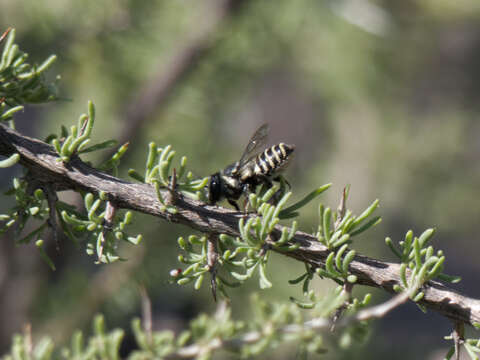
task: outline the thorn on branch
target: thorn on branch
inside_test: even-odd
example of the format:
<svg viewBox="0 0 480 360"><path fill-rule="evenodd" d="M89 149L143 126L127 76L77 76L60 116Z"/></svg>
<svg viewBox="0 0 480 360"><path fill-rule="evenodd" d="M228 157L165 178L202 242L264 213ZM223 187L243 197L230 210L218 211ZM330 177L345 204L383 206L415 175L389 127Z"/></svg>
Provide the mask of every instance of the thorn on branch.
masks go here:
<svg viewBox="0 0 480 360"><path fill-rule="evenodd" d="M329 330L334 333L337 322L341 317L344 312L352 302L352 293L354 284L347 281L345 281L343 285L343 287L342 292L346 293L348 297L346 301L336 310L331 320L331 325Z"/></svg>
<svg viewBox="0 0 480 360"><path fill-rule="evenodd" d="M139 290L141 298L142 314L142 322L145 333L146 333L147 341L151 346L152 342L152 312L151 301L144 285L140 285Z"/></svg>
<svg viewBox="0 0 480 360"><path fill-rule="evenodd" d="M27 358L32 358L33 352L33 345L32 334L31 323L27 323L24 328L25 341L25 345L26 355L29 357Z"/></svg>
<svg viewBox="0 0 480 360"><path fill-rule="evenodd" d="M170 206L174 206L178 197L178 193L176 192L177 182L177 177L176 168L173 168L172 175L169 180L169 184L166 188L168 192L168 195L164 197L164 199L165 205Z"/></svg>
<svg viewBox="0 0 480 360"><path fill-rule="evenodd" d="M454 342L454 352L455 360L459 360L460 358L460 352L461 348L460 347L464 342L464 323L459 321L455 321L454 324L454 330L453 330L451 335Z"/></svg>
<svg viewBox="0 0 480 360"><path fill-rule="evenodd" d="M84 135L89 119L89 116L85 116L85 117L82 124L80 129L79 130L78 137L79 137L83 135Z"/></svg>
<svg viewBox="0 0 480 360"><path fill-rule="evenodd" d="M116 211L116 208L110 200L108 200L106 204L105 214L103 222L103 227L101 235L101 242L100 247L98 253L98 261L101 261L102 256L106 238L108 233L112 230Z"/></svg>
<svg viewBox="0 0 480 360"><path fill-rule="evenodd" d="M59 240L58 236L59 232L57 219L56 204L58 201L58 197L56 191L52 185L45 185L41 187L45 194L48 203L49 211L49 217L47 221L48 225L52 230L57 252L61 251L60 250Z"/></svg>
<svg viewBox="0 0 480 360"><path fill-rule="evenodd" d="M218 251L217 247L218 237L216 234L210 234L207 238L208 243L207 246L207 263L209 270L211 274L211 288L213 297L215 302L217 301L216 290L217 292L217 286L216 279L218 260Z"/></svg>
<svg viewBox="0 0 480 360"><path fill-rule="evenodd" d="M0 41L1 43L4 39L12 29L11 27L8 27L0 37Z"/></svg>
<svg viewBox="0 0 480 360"><path fill-rule="evenodd" d="M348 196L349 188L349 186L345 186L343 190L342 195L339 206L337 209L337 213L338 215L337 219L335 223L335 230L337 230L346 213L346 200Z"/></svg>

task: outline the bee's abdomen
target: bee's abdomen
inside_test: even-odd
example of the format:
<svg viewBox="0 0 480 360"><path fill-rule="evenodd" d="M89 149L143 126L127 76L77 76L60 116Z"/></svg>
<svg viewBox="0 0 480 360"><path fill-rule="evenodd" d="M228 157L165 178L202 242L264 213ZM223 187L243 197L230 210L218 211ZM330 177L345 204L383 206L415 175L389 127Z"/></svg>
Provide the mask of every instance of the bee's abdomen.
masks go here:
<svg viewBox="0 0 480 360"><path fill-rule="evenodd" d="M278 144L266 149L266 150L256 157L253 171L256 175L269 176L276 172L283 170L286 166L288 164L289 158L295 147L292 145L282 143Z"/></svg>

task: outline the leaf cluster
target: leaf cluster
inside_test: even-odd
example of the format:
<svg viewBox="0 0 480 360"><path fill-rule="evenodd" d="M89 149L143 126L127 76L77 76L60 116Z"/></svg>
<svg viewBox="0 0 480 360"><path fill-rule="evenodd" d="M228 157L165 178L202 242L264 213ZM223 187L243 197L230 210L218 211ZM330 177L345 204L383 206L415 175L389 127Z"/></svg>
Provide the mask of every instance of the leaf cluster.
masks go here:
<svg viewBox="0 0 480 360"><path fill-rule="evenodd" d="M77 125L72 125L69 134L66 128L62 126L61 136L59 140L55 135L51 135L47 140L47 142L51 142L55 149L59 155L58 161L68 162L72 156L78 153L94 151L104 147L97 145L88 148L86 147L90 141L90 137L92 132L95 119L95 109L93 104L90 100L88 103L88 115L83 114L79 117ZM117 144L113 141L113 145Z"/></svg>
<svg viewBox="0 0 480 360"><path fill-rule="evenodd" d="M242 358L251 358L259 355L282 344L295 342L299 343L302 353L326 353L323 334L316 329L323 328L329 323L319 318L312 322L307 322L301 310L295 304L278 304L265 302L258 296L252 296L253 317L247 322L232 319L230 309L222 302L213 316L202 314L190 322L189 328L175 335L171 330L153 331L144 329L140 319L132 320L132 329L138 349L129 354L128 360L140 360L182 358L210 359L217 351L228 351ZM43 337L34 345L29 332L15 335L10 352L2 359L7 360L47 360L59 358L67 360L82 359L86 360L101 359L121 359L119 352L125 333L122 329L107 330L104 317L98 314L93 321L93 334L87 339L81 331L76 331L71 338L71 344L57 350L51 338ZM330 294L321 311L324 320L335 308L333 299L340 299L338 294Z"/></svg>
<svg viewBox="0 0 480 360"><path fill-rule="evenodd" d="M387 237L385 241L388 246L391 250L401 261L400 274L401 284L398 284L393 288L397 291L408 291L410 297L413 301L417 302L423 298L424 294L420 289L427 281L437 278L452 282L456 282L460 281L460 277L453 277L442 274L445 258L443 251L439 250L436 253L431 245L427 246L435 231L434 229L426 229L419 237L413 236L413 231L408 231L404 241L399 241L399 248L395 247L391 238Z"/></svg>
<svg viewBox="0 0 480 360"><path fill-rule="evenodd" d="M23 104L34 103L42 103L58 99L56 92L56 87L54 83L49 83L44 80L44 74L56 60L56 55L51 55L39 65L33 65L27 62L28 54L20 50L18 45L14 43L15 37L15 29L8 29L0 38L5 40L0 60L0 99L4 99L0 107L1 121L10 120L15 112L23 109ZM6 107L12 108L5 114ZM6 33L8 34L5 38Z"/></svg>
<svg viewBox="0 0 480 360"><path fill-rule="evenodd" d="M346 244L351 244L353 237L358 235L378 224L381 220L380 216L370 217L379 205L379 200L377 199L366 209L358 216L354 215L351 210L339 207L339 211L332 211L330 207L326 207L322 204L319 205L319 223L317 233L315 234L319 242L325 245L328 249L333 250ZM348 191L345 191L342 200L342 204L345 204L348 196Z"/></svg>
<svg viewBox="0 0 480 360"><path fill-rule="evenodd" d="M68 227L65 232L72 240L77 241L77 234L91 234L87 246L87 254L97 256L98 262L103 263L109 263L121 259L117 253L118 241L122 240L135 245L139 244L142 239L142 235L130 236L125 232L125 227L131 223L133 216L132 212L128 211L124 213L123 218L116 218L107 221L106 217L108 213L109 202L106 199L106 195L102 194L97 198L91 193L87 193L84 197L84 204L87 211L86 216L70 209L61 211L61 218ZM114 211L113 208L109 211Z"/></svg>
<svg viewBox="0 0 480 360"><path fill-rule="evenodd" d="M160 189L167 189L172 192L178 192L184 195L197 200L205 200L204 189L208 181L208 178L195 179L192 172L186 170L187 157L183 156L180 160L178 168L172 168L172 163L175 153L170 145L162 148L157 146L153 141L149 145L147 158L144 175L142 175L134 169L130 169L128 173L130 177L143 183L153 184L157 191L157 195L159 200L162 205L163 211L167 211L171 213L176 213L175 206L161 194Z"/></svg>
<svg viewBox="0 0 480 360"><path fill-rule="evenodd" d="M270 204L269 201L279 188L275 185L261 196L251 193L249 201L256 207L257 215L249 217L246 221L242 218L239 222L239 231L241 236L236 238L223 234L215 238L217 255L217 264L221 267L215 278L219 290L226 296L224 286L236 286L252 277L258 269L260 289L270 288L272 284L266 274L266 268L268 261L270 248L280 249L282 251L291 251L298 248L298 244L288 244L296 233L297 224L295 220L290 227L282 227L279 239L275 241L270 237L279 221L279 215L292 193L285 193L277 204ZM192 235L186 241L182 236L178 241L181 248L187 255L179 255L179 261L188 265L183 271L173 271L175 281L179 284L186 284L195 280L195 289L199 289L205 276L210 272L208 240L207 236L199 237ZM227 277L233 279L228 281Z"/></svg>

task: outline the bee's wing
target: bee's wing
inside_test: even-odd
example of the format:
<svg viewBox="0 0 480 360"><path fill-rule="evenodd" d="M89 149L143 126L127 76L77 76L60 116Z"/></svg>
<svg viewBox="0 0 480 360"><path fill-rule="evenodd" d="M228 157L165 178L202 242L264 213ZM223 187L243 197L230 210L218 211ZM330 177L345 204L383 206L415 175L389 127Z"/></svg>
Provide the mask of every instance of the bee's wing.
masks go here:
<svg viewBox="0 0 480 360"><path fill-rule="evenodd" d="M264 149L263 147L267 140L269 129L269 124L264 124L259 127L250 139L246 147L238 164L239 168L243 166Z"/></svg>

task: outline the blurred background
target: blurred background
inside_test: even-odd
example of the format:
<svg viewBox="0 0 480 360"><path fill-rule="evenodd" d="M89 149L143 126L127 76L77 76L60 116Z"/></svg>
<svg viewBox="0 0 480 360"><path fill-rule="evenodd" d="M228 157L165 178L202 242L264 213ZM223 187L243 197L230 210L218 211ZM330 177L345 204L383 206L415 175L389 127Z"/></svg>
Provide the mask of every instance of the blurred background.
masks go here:
<svg viewBox="0 0 480 360"><path fill-rule="evenodd" d="M148 143L171 144L179 155L186 155L194 175L206 176L237 160L254 130L265 121L271 124L270 142L296 143L296 156L286 175L298 199L315 187L332 181L334 186L319 200L336 208L343 186L351 184L349 207L358 213L379 197L383 222L352 245L360 253L394 262L384 242L385 235L399 241L410 228L418 234L428 227L438 228L433 245L446 251L446 273L462 276L463 281L454 287L472 297L480 297L477 229L480 217L480 137L480 80L480 3L476 0L453 1L281 0L274 1L220 0L135 1L131 0L77 1L0 0L0 32L11 26L17 29L17 44L30 54L30 62L40 62L54 52L59 58L49 75L62 75L59 93L64 100L46 105L27 107L17 120L17 127L26 134L41 138L75 122L90 98L97 106L97 119L93 137L97 142L113 138L131 142L120 172L125 179L129 167L143 171ZM134 344L130 328L130 318L140 315L139 286L144 286L152 300L154 329L183 329L191 318L202 312L215 311L209 288L205 285L200 291L169 284L169 270L178 267L176 238L190 234L192 230L137 214L134 228L145 235L141 246L123 246L119 252L129 260L99 267L85 252L85 248L63 240L58 254L51 239L48 251L57 266L55 273L42 261L34 245L16 246L11 232L0 240L0 355L8 350L12 335L31 322L34 336L49 333L60 344L67 341L75 328L90 330L92 315L104 312L108 326L128 330L122 354L128 354ZM409 303L374 324L369 340L344 352L330 350L327 359L442 358L450 344L442 338L451 332L450 321L431 312L425 315ZM301 289L286 283L302 273L303 265L276 255L268 269L274 288L259 293L264 299L286 301L291 293L301 299ZM250 316L246 289L230 291L235 317ZM300 228L311 233L317 226L317 201L301 211ZM290 344L265 359L290 359L297 354ZM11 176L1 176L1 192L11 187ZM334 286L320 281L314 285L321 294ZM0 213L12 205L11 199L2 196ZM383 292L372 291L376 302L389 298ZM257 281L249 281L246 288L260 292ZM84 157L98 164L102 155ZM357 289L359 295L372 289Z"/></svg>

